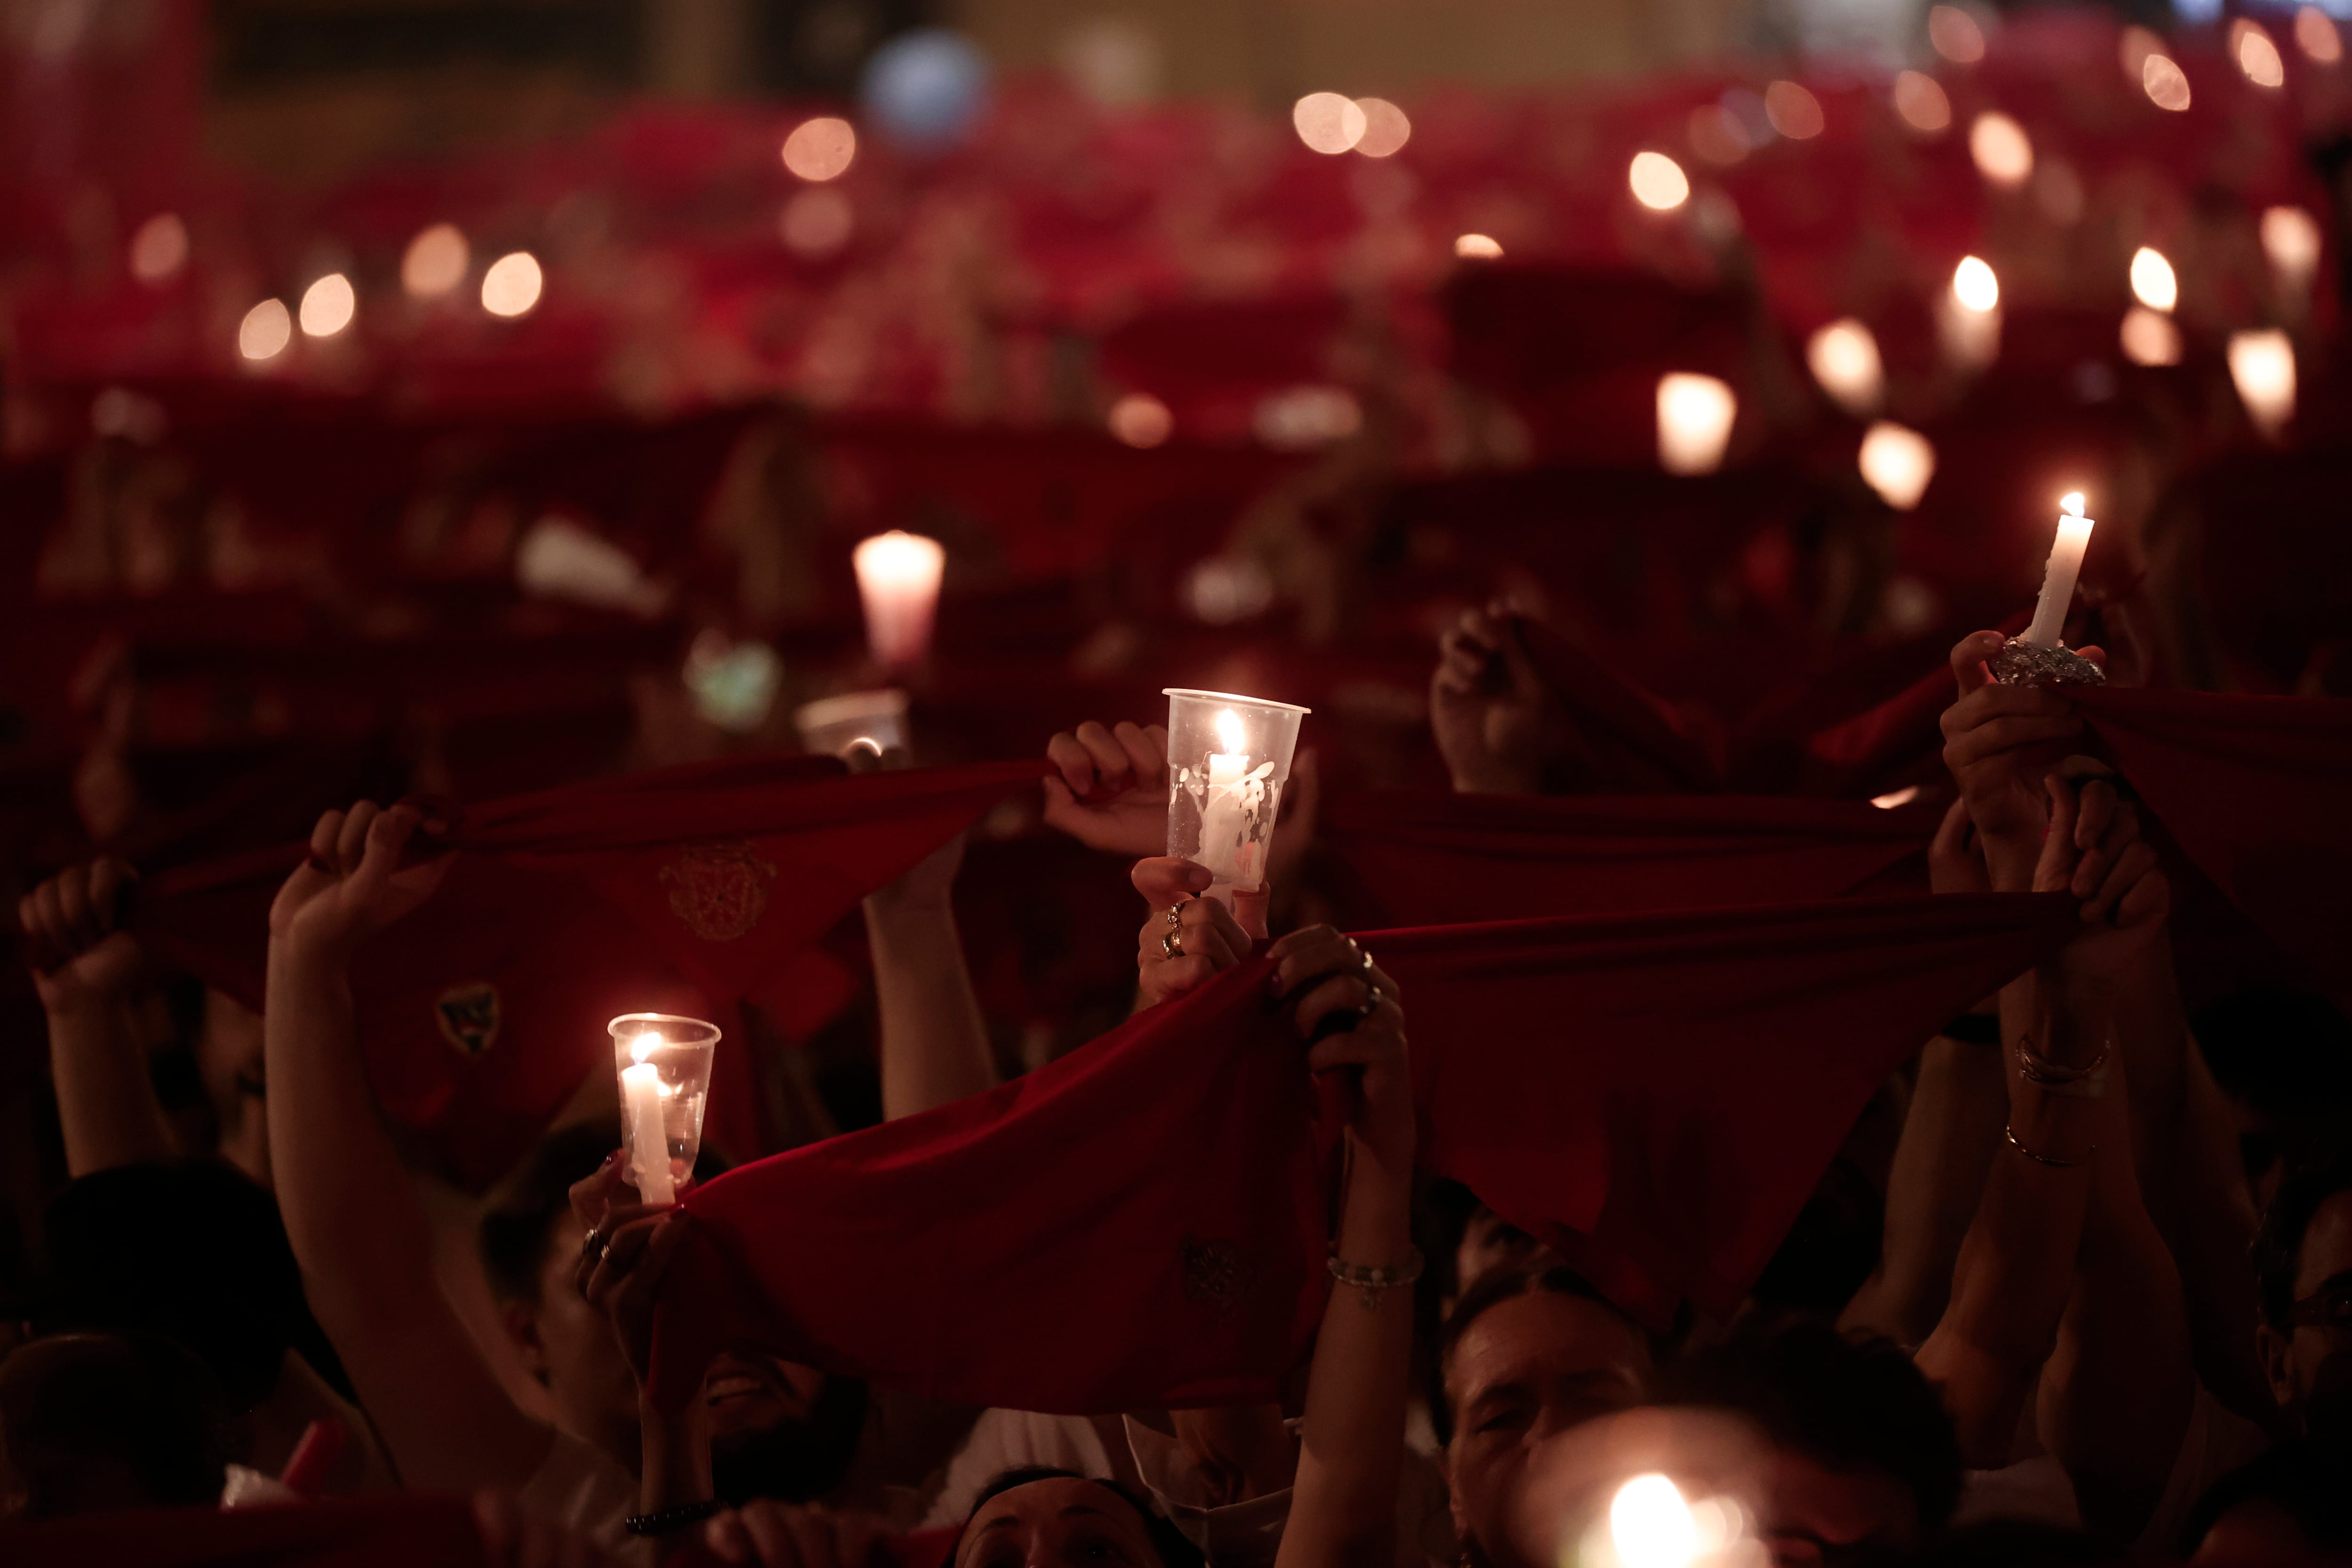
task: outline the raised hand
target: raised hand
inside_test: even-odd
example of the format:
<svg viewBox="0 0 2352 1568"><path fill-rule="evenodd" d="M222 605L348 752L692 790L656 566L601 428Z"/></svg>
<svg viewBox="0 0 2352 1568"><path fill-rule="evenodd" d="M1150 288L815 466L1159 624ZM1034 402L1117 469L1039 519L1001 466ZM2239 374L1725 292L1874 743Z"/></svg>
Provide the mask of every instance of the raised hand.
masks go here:
<svg viewBox="0 0 2352 1568"><path fill-rule="evenodd" d="M667 1261L682 1240L692 1216L675 1205L643 1205L629 1182L619 1151L593 1173L571 1186L569 1201L583 1226L583 1243L573 1274L574 1289L611 1323L626 1362L642 1387L650 1364L654 1308Z"/></svg>
<svg viewBox="0 0 2352 1568"><path fill-rule="evenodd" d="M1122 721L1110 728L1091 721L1051 737L1046 754L1059 773L1045 780L1045 820L1094 848L1139 857L1154 855L1165 847L1168 802L1166 777L1168 735L1164 727Z"/></svg>
<svg viewBox="0 0 2352 1568"><path fill-rule="evenodd" d="M2153 940L2169 910L2169 888L2152 847L2141 837L2136 805L2120 798L2114 785L2104 779L2091 779L2079 788L2053 774L2045 782L2050 806L2049 827L2034 873L2033 891L2068 893L2082 901L2082 918L2092 928L2069 949L2108 946L2098 939L2110 935L2131 944Z"/></svg>
<svg viewBox="0 0 2352 1568"><path fill-rule="evenodd" d="M18 921L26 938L37 991L45 1008L53 1014L104 1005L120 996L138 976L143 955L135 939L121 928L122 901L137 880L136 873L121 860L103 858L60 872L19 900Z"/></svg>
<svg viewBox="0 0 2352 1568"><path fill-rule="evenodd" d="M1440 658L1432 678L1430 698L1433 732L1458 793L1534 794L1538 790L1545 756L1558 744L1557 724L1547 690L1523 648L1512 612L1498 601L1483 610L1470 609L1440 639Z"/></svg>
<svg viewBox="0 0 2352 1568"><path fill-rule="evenodd" d="M1130 873L1133 884L1153 908L1139 932L1139 984L1145 1006L1156 1005L1191 991L1249 956L1253 938L1221 900L1202 896L1212 880L1206 868L1180 858L1158 857L1139 860Z"/></svg>
<svg viewBox="0 0 2352 1568"><path fill-rule="evenodd" d="M2071 751L2084 726L2072 702L2056 689L2002 685L1994 681L1986 661L1998 653L2003 640L1998 632L1979 632L1956 644L1950 656L1959 698L1942 716L1943 754L1967 804L1994 889L2021 891L2031 884L2047 815L2042 780L2049 768ZM2095 660L2103 657L2102 649L2087 647L2079 651Z"/></svg>
<svg viewBox="0 0 2352 1568"><path fill-rule="evenodd" d="M1990 891L1990 882L1965 799L1956 799L1949 806L1927 851L1931 890L1939 894Z"/></svg>
<svg viewBox="0 0 2352 1568"><path fill-rule="evenodd" d="M292 873L274 900L268 921L272 938L326 959L345 959L369 938L416 909L437 889L450 864L445 857L404 867L400 857L424 820L416 806L400 804L387 811L363 800L346 812L330 811L322 815L311 837L309 858Z"/></svg>
<svg viewBox="0 0 2352 1568"><path fill-rule="evenodd" d="M1290 1006L1300 1035L1313 1043L1307 1063L1317 1074L1351 1068L1354 1081L1347 1125L1381 1167L1399 1173L1411 1170L1416 1134L1406 1039L1397 984L1354 940L1326 925L1291 932L1270 949L1277 963L1272 981L1274 994Z"/></svg>

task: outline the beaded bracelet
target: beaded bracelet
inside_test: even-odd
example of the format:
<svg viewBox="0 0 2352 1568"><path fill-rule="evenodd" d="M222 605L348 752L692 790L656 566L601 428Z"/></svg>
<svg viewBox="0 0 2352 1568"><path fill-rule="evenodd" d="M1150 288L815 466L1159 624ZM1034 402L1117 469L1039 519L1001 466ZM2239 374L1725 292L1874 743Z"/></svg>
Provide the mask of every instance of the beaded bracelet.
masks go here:
<svg viewBox="0 0 2352 1568"><path fill-rule="evenodd" d="M632 1536L645 1537L665 1534L706 1521L722 1510L723 1504L715 1500L705 1500L676 1505L648 1513L628 1516L624 1520L624 1529Z"/></svg>
<svg viewBox="0 0 2352 1568"><path fill-rule="evenodd" d="M1378 1311L1381 1291L1412 1285L1423 1275L1424 1258L1417 1247L1408 1247L1408 1258L1402 1264L1389 1266L1363 1266L1346 1263L1334 1254L1327 1259L1327 1269L1339 1285L1358 1289L1362 1306L1369 1311Z"/></svg>

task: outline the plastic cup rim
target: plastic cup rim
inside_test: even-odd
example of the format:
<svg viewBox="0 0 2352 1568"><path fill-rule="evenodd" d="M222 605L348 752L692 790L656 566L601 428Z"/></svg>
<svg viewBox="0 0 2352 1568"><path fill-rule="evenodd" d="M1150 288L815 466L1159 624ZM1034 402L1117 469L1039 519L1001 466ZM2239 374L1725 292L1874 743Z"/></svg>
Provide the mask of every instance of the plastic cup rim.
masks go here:
<svg viewBox="0 0 2352 1568"><path fill-rule="evenodd" d="M690 1025L698 1032L708 1030L708 1041L699 1038L687 1040L671 1037L665 1033L665 1042L667 1046L692 1049L708 1045L714 1047L723 1037L723 1030L716 1024L688 1016L646 1012L619 1015L608 1021L607 1031L617 1046L627 1043L620 1032L622 1026L634 1024L655 1025Z"/></svg>
<svg viewBox="0 0 2352 1568"><path fill-rule="evenodd" d="M1304 716L1310 714L1312 710L1307 707L1248 695L1194 689L1162 688L1162 696L1244 704L1253 707L1278 710Z"/></svg>

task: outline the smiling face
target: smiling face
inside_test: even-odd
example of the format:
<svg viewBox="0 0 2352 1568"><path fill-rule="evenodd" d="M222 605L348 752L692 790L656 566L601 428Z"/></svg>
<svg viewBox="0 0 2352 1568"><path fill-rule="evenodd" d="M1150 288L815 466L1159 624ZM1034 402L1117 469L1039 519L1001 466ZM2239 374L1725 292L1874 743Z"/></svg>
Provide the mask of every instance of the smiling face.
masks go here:
<svg viewBox="0 0 2352 1568"><path fill-rule="evenodd" d="M1010 1488L979 1507L966 1528L957 1552L954 1568L1162 1568L1137 1510L1110 1489L1094 1481L1071 1478L1049 1478Z"/></svg>

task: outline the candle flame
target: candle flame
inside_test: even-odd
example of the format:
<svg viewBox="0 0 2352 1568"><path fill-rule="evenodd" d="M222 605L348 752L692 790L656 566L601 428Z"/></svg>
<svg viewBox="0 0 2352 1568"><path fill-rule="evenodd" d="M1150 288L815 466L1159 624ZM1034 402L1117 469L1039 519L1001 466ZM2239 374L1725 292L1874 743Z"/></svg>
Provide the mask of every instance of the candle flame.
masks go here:
<svg viewBox="0 0 2352 1568"><path fill-rule="evenodd" d="M1222 747L1226 753L1243 752L1246 747L1246 732L1242 721L1234 710L1229 708L1221 710L1214 721Z"/></svg>
<svg viewBox="0 0 2352 1568"><path fill-rule="evenodd" d="M640 1036L631 1042L630 1048L633 1061L641 1064L646 1062L653 1054L667 1044L663 1036L656 1030Z"/></svg>
<svg viewBox="0 0 2352 1568"><path fill-rule="evenodd" d="M2085 498L2082 492L2069 492L2061 498L2061 507L2069 515L2075 518L2082 518L2084 514Z"/></svg>

